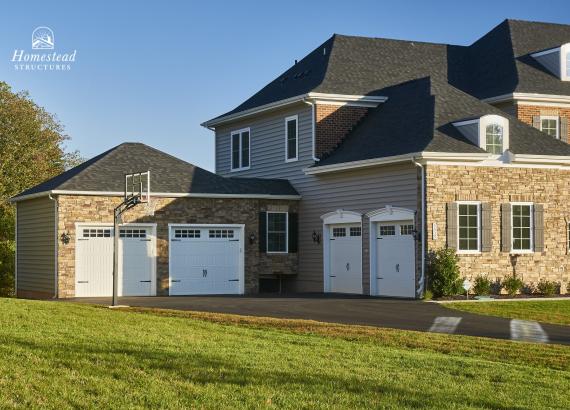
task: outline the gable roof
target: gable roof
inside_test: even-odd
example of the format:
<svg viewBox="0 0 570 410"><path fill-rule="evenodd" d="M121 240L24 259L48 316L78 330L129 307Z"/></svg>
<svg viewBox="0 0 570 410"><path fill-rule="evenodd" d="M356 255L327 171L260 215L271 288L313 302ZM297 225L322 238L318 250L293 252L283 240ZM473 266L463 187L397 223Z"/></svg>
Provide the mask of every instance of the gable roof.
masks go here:
<svg viewBox="0 0 570 410"><path fill-rule="evenodd" d="M385 89L389 101L371 110L330 155L313 165L314 168L335 164L424 152L436 152L466 154L488 154L484 150L474 144L462 135L452 123L462 119L479 117L491 114L500 115L509 119L510 151L515 154L570 156L570 145L547 135L492 106L483 102L444 82L425 77Z"/></svg>
<svg viewBox="0 0 570 410"><path fill-rule="evenodd" d="M351 95L384 96L384 88L425 77L431 77L448 83L478 98L492 97L517 92L565 95L570 95L570 82L563 82L550 73L529 55L532 53L570 42L570 25L543 23L515 20L505 20L470 46L453 45L389 39L334 35L251 97L232 110L215 118L210 121L279 101L313 92Z"/></svg>
<svg viewBox="0 0 570 410"><path fill-rule="evenodd" d="M150 171L151 179L150 183L151 193L172 194L220 195L253 196L298 196L297 192L287 180L250 178L226 178L215 174L151 147L141 143L123 143L61 174L23 192L12 198L13 202L31 195L55 191L76 192L89 192L120 193L124 191L124 175L130 173Z"/></svg>

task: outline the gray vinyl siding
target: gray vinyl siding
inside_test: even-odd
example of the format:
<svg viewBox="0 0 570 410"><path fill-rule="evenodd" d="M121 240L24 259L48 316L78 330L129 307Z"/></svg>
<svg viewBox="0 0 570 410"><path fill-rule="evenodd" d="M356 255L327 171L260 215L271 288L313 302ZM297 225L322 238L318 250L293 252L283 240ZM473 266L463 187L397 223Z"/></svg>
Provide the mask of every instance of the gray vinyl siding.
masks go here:
<svg viewBox="0 0 570 410"><path fill-rule="evenodd" d="M417 169L412 163L325 174L319 176L305 175L303 169L312 165L312 111L310 106L303 106L261 116L250 122L242 122L216 131L216 172L225 176L240 176L288 179L302 196L299 211L299 273L293 290L323 292L323 243L315 244L312 239L313 230L322 236L323 228L321 215L341 209L359 212L363 214L389 205L403 207L416 211L417 207L419 185ZM237 172L230 172L230 131L250 126L252 140L251 169ZM299 161L285 164L285 117L299 114ZM363 293L369 293L369 220L363 217Z"/></svg>
<svg viewBox="0 0 570 410"><path fill-rule="evenodd" d="M51 295L55 294L55 203L47 197L22 201L17 203L17 261L17 287L19 291L43 292Z"/></svg>
<svg viewBox="0 0 570 410"><path fill-rule="evenodd" d="M560 73L561 68L560 59L560 51L557 51L544 55L534 58L538 61L553 74L560 78L561 72Z"/></svg>

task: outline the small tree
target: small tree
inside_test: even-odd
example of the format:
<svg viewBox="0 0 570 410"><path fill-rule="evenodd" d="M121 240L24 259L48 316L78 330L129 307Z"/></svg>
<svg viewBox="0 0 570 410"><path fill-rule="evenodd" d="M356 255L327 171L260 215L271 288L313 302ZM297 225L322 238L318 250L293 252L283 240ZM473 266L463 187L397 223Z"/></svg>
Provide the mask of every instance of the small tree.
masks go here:
<svg viewBox="0 0 570 410"><path fill-rule="evenodd" d="M504 278L502 284L508 295L513 296L515 295L523 288L524 284L522 280L515 275L514 274Z"/></svg>
<svg viewBox="0 0 570 410"><path fill-rule="evenodd" d="M481 296L486 296L490 294L491 292L492 283L491 280L486 276L480 275L475 278L473 289L474 293Z"/></svg>
<svg viewBox="0 0 570 410"><path fill-rule="evenodd" d="M429 257L428 272L430 283L430 287L435 297L447 296L459 294L462 290L459 267L457 263L458 259L454 250L446 248L442 248L431 253Z"/></svg>

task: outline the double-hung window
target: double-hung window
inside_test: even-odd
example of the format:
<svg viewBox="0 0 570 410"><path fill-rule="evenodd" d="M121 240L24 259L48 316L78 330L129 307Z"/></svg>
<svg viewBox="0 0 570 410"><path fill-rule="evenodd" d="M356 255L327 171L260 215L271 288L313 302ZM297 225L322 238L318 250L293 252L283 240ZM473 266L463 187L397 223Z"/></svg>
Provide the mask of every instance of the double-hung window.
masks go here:
<svg viewBox="0 0 570 410"><path fill-rule="evenodd" d="M472 202L460 202L457 207L458 213L458 251L461 253L476 253L480 252L480 229L481 225L480 218L480 203Z"/></svg>
<svg viewBox="0 0 570 410"><path fill-rule="evenodd" d="M288 212L267 212L267 253L288 253Z"/></svg>
<svg viewBox="0 0 570 410"><path fill-rule="evenodd" d="M533 248L533 205L526 203L512 203L512 251L517 252L532 252Z"/></svg>
<svg viewBox="0 0 570 410"><path fill-rule="evenodd" d="M501 125L493 123L486 126L486 151L490 153L499 155L503 153L503 128Z"/></svg>
<svg viewBox="0 0 570 410"><path fill-rule="evenodd" d="M559 117L555 116L540 116L540 122L541 130L547 134L555 138L560 138L559 133Z"/></svg>
<svg viewBox="0 0 570 410"><path fill-rule="evenodd" d="M234 172L234 170L242 170L250 168L250 128L240 130L231 132L231 168Z"/></svg>
<svg viewBox="0 0 570 410"><path fill-rule="evenodd" d="M298 117L297 115L288 117L285 120L285 147L286 155L285 160L286 162L295 161L298 159Z"/></svg>

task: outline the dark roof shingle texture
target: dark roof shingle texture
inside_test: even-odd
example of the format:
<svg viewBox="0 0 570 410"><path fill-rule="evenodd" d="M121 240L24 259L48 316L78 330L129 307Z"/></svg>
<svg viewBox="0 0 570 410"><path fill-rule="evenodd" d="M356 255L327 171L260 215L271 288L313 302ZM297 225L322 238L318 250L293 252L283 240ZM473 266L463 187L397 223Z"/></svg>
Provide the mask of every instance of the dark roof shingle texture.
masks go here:
<svg viewBox="0 0 570 410"><path fill-rule="evenodd" d="M112 192L124 192L124 175L130 173L150 171L151 179L150 184L151 192L164 193L225 194L254 195L299 195L288 181L276 179L242 178L226 178L215 174L141 143L123 143L93 158L78 166L23 192L16 197L53 190Z"/></svg>

